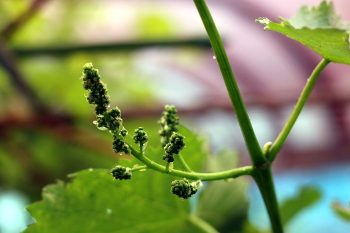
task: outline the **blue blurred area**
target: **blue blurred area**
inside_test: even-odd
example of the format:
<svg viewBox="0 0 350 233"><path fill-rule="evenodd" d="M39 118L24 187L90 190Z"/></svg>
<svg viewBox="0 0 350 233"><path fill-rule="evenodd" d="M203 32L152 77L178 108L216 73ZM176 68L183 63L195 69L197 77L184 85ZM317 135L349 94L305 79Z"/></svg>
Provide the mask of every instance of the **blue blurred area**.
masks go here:
<svg viewBox="0 0 350 233"><path fill-rule="evenodd" d="M287 197L295 195L300 187L307 185L318 187L322 193L322 197L320 201L294 218L287 228L288 233L350 233L350 224L345 222L337 217L333 212L331 208L332 202L337 201L345 204L349 202L350 198L350 164L335 164L333 165L328 165L324 167L305 170L294 170L278 174L275 177L276 189L279 201L283 201ZM269 224L264 205L255 185L250 190L250 196L251 204L249 214L250 220L257 226L265 228L268 228Z"/></svg>
<svg viewBox="0 0 350 233"><path fill-rule="evenodd" d="M0 192L0 233L16 233L20 232L25 229L26 225L30 222L30 218L28 214L25 210L25 206L28 205L28 200L21 194L17 192L13 191L9 191L5 192Z"/></svg>

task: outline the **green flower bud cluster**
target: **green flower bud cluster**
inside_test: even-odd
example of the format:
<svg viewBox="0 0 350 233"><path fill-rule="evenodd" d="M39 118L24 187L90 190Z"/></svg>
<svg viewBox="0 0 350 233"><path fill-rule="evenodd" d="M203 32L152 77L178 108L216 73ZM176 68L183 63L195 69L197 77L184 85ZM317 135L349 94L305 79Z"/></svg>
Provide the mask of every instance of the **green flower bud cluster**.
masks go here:
<svg viewBox="0 0 350 233"><path fill-rule="evenodd" d="M112 169L111 172L112 176L117 180L124 180L131 179L132 173L130 168L118 165Z"/></svg>
<svg viewBox="0 0 350 233"><path fill-rule="evenodd" d="M140 144L138 145L143 146L146 142L147 144L148 138L148 136L145 130L141 127L140 127L135 130L133 138L136 144Z"/></svg>
<svg viewBox="0 0 350 233"><path fill-rule="evenodd" d="M101 81L101 77L97 69L95 69L91 63L86 63L83 68L83 75L82 79L84 88L89 91L89 95L87 97L88 102L95 105L96 118L97 118L94 122L98 129L103 130L109 130L113 135L113 150L117 153L130 153L130 147L125 143L124 138L128 133L126 129L123 126L123 121L121 117L121 110L117 107L109 109L109 98L106 87Z"/></svg>
<svg viewBox="0 0 350 233"><path fill-rule="evenodd" d="M173 133L171 136L169 141L164 147L165 154L163 156L163 160L164 160L168 162L174 162L174 156L179 154L182 149L183 149L185 145L183 136L175 132L173 132Z"/></svg>
<svg viewBox="0 0 350 233"><path fill-rule="evenodd" d="M181 198L186 199L187 199L196 193L199 189L201 185L201 183L200 181L190 182L185 178L184 178L180 180L176 180L172 181L171 186L171 192Z"/></svg>
<svg viewBox="0 0 350 233"><path fill-rule="evenodd" d="M161 118L159 122L161 129L159 130L159 134L161 137L161 143L163 147L168 143L173 132L178 132L179 118L177 115L177 110L175 106L171 105L166 105Z"/></svg>
<svg viewBox="0 0 350 233"><path fill-rule="evenodd" d="M97 69L93 68L93 65L90 63L88 63L84 65L83 70L83 78L82 76L84 90L85 89L89 91L87 98L88 103L95 105L95 109L96 115L102 114L107 111L110 102L109 99L105 85L101 82L99 73Z"/></svg>
<svg viewBox="0 0 350 233"><path fill-rule="evenodd" d="M117 107L114 108L109 110L100 115L97 115L97 120L93 122L99 129L103 130L107 129L111 131L111 132L118 131L122 125L123 121L121 117L121 112L119 108Z"/></svg>
<svg viewBox="0 0 350 233"><path fill-rule="evenodd" d="M125 143L124 138L119 135L115 134L113 136L113 151L116 153L121 153L130 154L130 150L129 146Z"/></svg>

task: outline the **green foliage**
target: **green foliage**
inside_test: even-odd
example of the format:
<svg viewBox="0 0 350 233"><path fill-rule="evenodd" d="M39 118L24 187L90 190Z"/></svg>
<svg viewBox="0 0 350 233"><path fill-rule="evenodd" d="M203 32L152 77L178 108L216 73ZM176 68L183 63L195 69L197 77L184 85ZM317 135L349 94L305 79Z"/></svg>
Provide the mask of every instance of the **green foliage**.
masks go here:
<svg viewBox="0 0 350 233"><path fill-rule="evenodd" d="M44 185L55 181L57 178L64 179L66 175L75 171L92 167L109 168L116 161L116 157L112 157L113 153L111 153L109 148L101 150L94 150L98 148L86 146L86 144L75 141L74 136L68 138L64 138L39 130L29 130L19 129L9 133L5 139L1 141L0 160L0 165L1 169L0 176L1 189L18 190L27 194L29 199L36 200L40 197L40 191ZM100 142L104 140L86 130L84 136L77 136L87 142L98 139Z"/></svg>
<svg viewBox="0 0 350 233"><path fill-rule="evenodd" d="M245 179L239 179L235 180L232 180L209 182L205 185L203 192L199 195L199 199L195 211L196 215L203 219L212 225L222 233L241 232L242 225L247 217L248 203L248 199L246 194L248 185ZM210 172L215 172L239 166L238 156L233 151L223 151L217 155L207 157L206 169Z"/></svg>
<svg viewBox="0 0 350 233"><path fill-rule="evenodd" d="M319 6L314 7L302 6L294 17L287 21L294 27L299 29L305 27L312 29L323 28L329 28L346 29L344 24L341 22L340 17L336 14L334 10L334 6L332 2L322 1Z"/></svg>
<svg viewBox="0 0 350 233"><path fill-rule="evenodd" d="M167 232L179 233L177 232L189 233L204 232L189 221L189 203L172 196L166 186L171 179L167 176L153 172L146 174L135 174L132 180L115 182L107 170L93 170L91 171L83 171L75 174L72 182L65 184L62 182L46 187L43 193L43 200L30 206L29 211L35 219L36 223L30 226L24 233L56 233L68 232L72 233L91 232L101 233L106 232L130 233Z"/></svg>
<svg viewBox="0 0 350 233"><path fill-rule="evenodd" d="M305 187L301 187L296 195L291 197L284 200L280 207L282 219L283 224L286 225L297 215L320 200L321 196L321 191L318 189L314 187L310 186L303 186Z"/></svg>
<svg viewBox="0 0 350 233"><path fill-rule="evenodd" d="M350 222L350 209L349 207L345 207L340 204L335 202L334 204L333 202L332 208L334 212L337 216L345 221Z"/></svg>
<svg viewBox="0 0 350 233"><path fill-rule="evenodd" d="M160 9L157 10L153 8L151 9L137 11L138 16L135 23L136 23L137 33L140 37L145 39L160 38L169 38L175 35L177 29L175 23L170 19L169 15L161 12Z"/></svg>
<svg viewBox="0 0 350 233"><path fill-rule="evenodd" d="M310 8L302 7L296 16L290 20L283 19L280 23L273 22L266 18L260 18L256 21L265 25L265 29L278 32L292 39L297 41L310 48L328 60L338 63L350 64L349 33L345 23L340 22L339 17L334 12L333 4L323 1L318 7Z"/></svg>
<svg viewBox="0 0 350 233"><path fill-rule="evenodd" d="M196 172L202 170L201 162L208 157L208 152L204 150L202 141L184 128L180 126L175 107L167 106L160 121L161 128L159 132L161 139L154 132L148 133L139 125L132 137L128 137L118 108L110 109L110 103L105 86L100 80L99 72L89 64L84 67L83 76L84 86L89 92L87 98L89 103L95 105L96 123L98 128L108 130L113 136L112 148L120 156L126 156L129 160L120 161L111 171L104 169L91 169L73 174L72 181L65 184L61 181L44 189L43 200L30 206L29 210L37 222L24 231L28 233L42 232L157 232L218 232L211 225L221 232L236 232L242 230L242 224L246 216L246 204L244 194L245 184L236 182L235 187L224 182L243 175L251 175L257 183L262 194L271 220L272 230L277 233L283 232L282 222L286 224L305 208L316 202L320 197L318 190L311 188L303 188L295 197L287 199L281 206L282 218L281 223L271 172L271 163L287 137L305 102L319 74L330 61L350 64L349 35L345 27L334 13L332 4L323 1L319 7L310 9L303 7L293 19L275 23L265 18L257 19L269 30L279 32L311 48L325 58L314 71L301 96L302 103L296 107L279 136L263 153L258 143L232 70L216 27L204 0L193 0L196 6L208 33L213 49L221 70L249 151L253 165L232 169L236 164L232 165L229 161L233 156L224 155L216 162L209 157L208 173ZM198 203L192 212L188 202L171 196L171 192L184 199L194 195L198 197ZM202 192L197 192L202 180L220 180L226 180L215 183L210 183ZM248 222L245 228L246 232L261 232ZM347 216L347 210L334 208L342 217ZM182 178L174 181L170 174ZM147 148L143 147L146 142L150 144ZM158 139L154 145L152 137ZM271 150L276 153L269 157ZM135 142L139 148L133 148ZM239 209L241 213L232 210Z"/></svg>
<svg viewBox="0 0 350 233"><path fill-rule="evenodd" d="M189 203L176 197L171 194L169 186L173 179L172 177L152 171L135 171L131 180L115 181L107 170L102 169L81 171L72 176L72 182L65 184L61 181L56 184L46 187L43 192L43 200L30 206L29 211L37 222L31 226L24 232L33 233L38 232L42 233L69 232L150 232L182 232L186 233L207 232L206 228L211 228L212 232L216 232L210 225L199 216L192 216ZM186 148L181 152L187 159L192 168L199 169L202 163L209 156L205 149L205 142L183 127L178 130L186 137L187 143L192 144L191 148ZM206 209L207 213L212 212L211 216L215 218L219 215L229 223L232 216L221 215L226 212L215 212L223 206L214 209ZM149 146L147 152L158 158L163 152L162 146ZM140 164L135 159L120 160L119 164L132 169ZM243 196L244 190L236 189L236 203L240 202L239 197ZM150 138L157 137L157 129L152 129L149 134ZM200 197L199 204L203 209L205 204ZM214 202L220 201L214 197ZM200 153L191 153L196 150ZM200 194L205 195L205 191Z"/></svg>

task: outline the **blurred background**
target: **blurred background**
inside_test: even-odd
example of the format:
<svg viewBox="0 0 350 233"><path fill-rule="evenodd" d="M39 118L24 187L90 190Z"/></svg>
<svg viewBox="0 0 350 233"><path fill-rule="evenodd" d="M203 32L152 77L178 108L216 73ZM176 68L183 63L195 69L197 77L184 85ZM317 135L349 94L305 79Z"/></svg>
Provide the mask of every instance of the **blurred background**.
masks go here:
<svg viewBox="0 0 350 233"><path fill-rule="evenodd" d="M86 168L110 168L116 160L108 135L98 132L91 123L94 118L92 108L86 103L80 78L82 66L87 62L91 62L99 68L104 81L108 86L112 104L121 107L127 126L145 125L155 128L164 104L175 104L185 125L208 138L212 151L217 152L227 148L237 150L243 164L248 164L249 160L240 131L214 56L199 17L191 0L84 0L1 0L0 5L0 233L20 232L31 220L23 208L28 204L39 199L42 187L59 179L65 180L67 174ZM320 57L302 46L273 32L267 32L253 21L262 15L276 21L279 16L291 18L300 6L319 4L318 0L299 0L289 1L263 0L257 1L207 0L223 38L244 98L249 107L249 113L261 145L274 140L291 110L306 80ZM334 200L346 204L350 199L350 67L332 63L323 73L305 109L292 132L274 166L276 174L277 191L280 199L293 195L302 185L313 185L319 187L323 194L321 200L295 219L289 227L287 232L324 232L349 233L350 225L334 216L330 207ZM248 190L250 204L249 219L258 226L268 227L265 211L256 189L253 184ZM350 2L346 0L333 0L335 9L343 19L350 20ZM308 225L309 221L319 223Z"/></svg>

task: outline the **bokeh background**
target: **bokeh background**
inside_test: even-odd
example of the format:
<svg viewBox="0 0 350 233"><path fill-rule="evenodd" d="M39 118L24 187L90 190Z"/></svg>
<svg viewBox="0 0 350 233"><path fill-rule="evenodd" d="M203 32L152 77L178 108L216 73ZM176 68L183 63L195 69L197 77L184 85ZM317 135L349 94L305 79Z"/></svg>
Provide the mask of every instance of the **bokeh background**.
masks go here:
<svg viewBox="0 0 350 233"><path fill-rule="evenodd" d="M116 155L112 154L109 136L98 132L91 123L94 118L92 109L85 101L80 79L82 66L87 62L91 62L99 68L111 96L112 104L121 107L128 126L145 125L155 128L164 104L175 104L178 108L183 124L207 138L214 153L229 148L238 152L242 164L250 163L246 149L214 57L199 17L191 0L84 0L1 0L0 5L0 233L20 232L32 221L24 209L27 204L39 199L42 187L59 179L66 179L67 174L86 168L109 168L116 162ZM262 15L277 21L279 16L291 18L300 6L319 4L318 0L298 0L288 1L266 0L255 1L223 0L219 1L207 0L222 35L235 72L261 145L274 140L291 110L309 74L321 58L297 43L271 32L267 32L253 21ZM309 101L274 166L278 196L280 200L296 193L299 188L305 185L317 186L323 192L320 201L297 217L288 228L288 232L324 232L345 233L350 231L350 225L335 216L331 209L332 202L337 201L346 204L350 199L350 67L332 63L323 73ZM252 183L246 193L249 198L249 220L263 228L269 226L264 208L255 187ZM346 0L334 0L334 7L344 20L350 20L350 2Z"/></svg>

